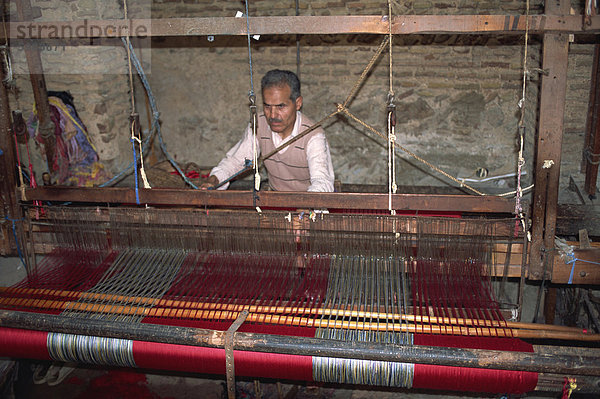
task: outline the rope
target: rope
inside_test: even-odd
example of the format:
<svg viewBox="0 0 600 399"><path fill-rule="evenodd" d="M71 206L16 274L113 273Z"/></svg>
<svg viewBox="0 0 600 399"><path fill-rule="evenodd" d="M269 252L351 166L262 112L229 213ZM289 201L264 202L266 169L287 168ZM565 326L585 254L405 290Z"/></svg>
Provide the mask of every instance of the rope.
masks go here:
<svg viewBox="0 0 600 399"><path fill-rule="evenodd" d="M383 38L382 42L376 52L373 56L368 64L357 81L349 94L346 99L341 105L345 108L354 96L355 96L356 92L366 77L368 73L372 68L374 64L381 54L385 48L388 43L388 38Z"/></svg>
<svg viewBox="0 0 600 399"><path fill-rule="evenodd" d="M259 164L260 163L269 158L273 155L305 136L323 124L327 120L340 113L341 111L338 109L306 129L294 137L291 138L286 142L282 144L269 153L261 156L258 160Z"/></svg>
<svg viewBox="0 0 600 399"><path fill-rule="evenodd" d="M143 158L143 147L142 142L138 135L139 120L137 118L137 114L135 111L135 102L132 63L132 58L131 54L133 51L130 41L130 33L128 29L126 37L125 35L128 64L128 74L129 80L131 105L130 122L131 140L134 146L133 157L136 164L135 170L136 190L136 197L139 203L137 176L137 159L135 149L135 142L137 142L139 146L140 158L140 175L144 184L144 188L148 189L151 188L146 176ZM128 20L127 0L123 0L124 12L124 16L125 20Z"/></svg>
<svg viewBox="0 0 600 399"><path fill-rule="evenodd" d="M422 158L412 152L406 148L397 143L394 145L418 161L423 163L429 167L433 170L443 175L451 180L479 195L483 196L487 195L464 183ZM376 134L386 140L386 136L381 133L377 130L361 120L350 112L343 104L338 104L338 111L345 114L372 132Z"/></svg>
<svg viewBox="0 0 600 399"><path fill-rule="evenodd" d="M389 68L389 79L388 104L387 108L388 112L387 122L388 142L388 209L391 215L395 215L396 213L392 206L392 194L395 194L397 190L395 164L395 152L394 148L396 139L395 132L395 126L396 122L393 85L393 58L392 49L393 45L392 26L392 9L391 0L388 0L388 30Z"/></svg>
<svg viewBox="0 0 600 399"><path fill-rule="evenodd" d="M255 102L255 96L251 94L251 104L250 109L251 109L253 140L253 160L254 178L253 201L253 205L259 214L263 211L256 205L258 198L258 192L260 188L261 179L259 171L258 160L258 154L256 146L257 140L256 133L257 135L257 115Z"/></svg>
<svg viewBox="0 0 600 399"><path fill-rule="evenodd" d="M252 63L251 44L251 40L249 20L248 1L249 0L245 0L245 11L247 30L247 37L248 49L249 63L250 85L250 90L249 95L251 96L255 95L254 89L253 78L253 67Z"/></svg>
<svg viewBox="0 0 600 399"><path fill-rule="evenodd" d="M518 192L515 190L512 191L496 195L500 197L504 197L516 194ZM530 191L534 186L533 184L521 190L522 193Z"/></svg>
<svg viewBox="0 0 600 399"><path fill-rule="evenodd" d="M396 213L392 206L392 194L396 194L397 188L395 174L395 152L394 148L395 144L395 116L392 103L390 102L392 105L388 105L388 116L387 120L388 140L388 209L391 215L395 215Z"/></svg>
<svg viewBox="0 0 600 399"><path fill-rule="evenodd" d="M199 189L185 174L174 159L172 158L167 149L162 136L161 127L159 121L160 116L153 93L142 66L134 51L130 51L131 60L136 70L144 88L149 101L152 113L152 122L148 133L143 141L143 150L146 152L155 134L157 136L161 150L167 159L176 170L185 182L194 189ZM120 180L134 165L138 159L136 158L120 172L108 181L99 186L104 187L109 186ZM122 38L124 45L131 48L131 44Z"/></svg>
<svg viewBox="0 0 600 399"><path fill-rule="evenodd" d="M373 56L352 89L350 93L342 104L337 104L337 111L320 121L319 124L331 117L339 113L344 113L361 125L385 140L389 139L381 133L355 116L348 110L347 106L354 96L378 58L384 50L386 45L391 44L388 33L388 37L384 38ZM394 141L394 146L397 147L416 160L426 165L433 170L441 174L451 180L457 183L460 187L464 187L477 194L482 196L486 195L442 170ZM390 2L388 6L389 8L391 3ZM391 21L390 23L390 30L391 28Z"/></svg>
<svg viewBox="0 0 600 399"><path fill-rule="evenodd" d="M392 58L392 46L393 42L392 29L392 6L391 1L393 0L388 0L388 26L389 48L389 93L394 94L393 87L393 80L392 65L393 67Z"/></svg>
<svg viewBox="0 0 600 399"><path fill-rule="evenodd" d="M137 167L137 162L134 162L134 166L135 174L134 172L135 180L135 188L136 204L140 204L139 196L138 177L137 179L138 174ZM134 160L136 160L137 159L135 145L135 140L133 136L131 139Z"/></svg>
<svg viewBox="0 0 600 399"><path fill-rule="evenodd" d="M261 210L256 204L258 197L257 193L259 190L261 181L258 162L258 150L256 144L257 123L256 100L253 81L253 70L251 46L251 39L249 19L249 13L248 0L245 0L245 12L247 32L248 57L250 85L249 98L250 104L251 122L253 138L253 155L252 166L254 173L253 200L253 205L259 214Z"/></svg>
<svg viewBox="0 0 600 399"><path fill-rule="evenodd" d="M260 188L261 179L260 177L258 165L258 153L256 148L257 118L255 111L252 116L253 141L254 150L253 151L253 163L254 171L255 187L255 191L258 191Z"/></svg>
<svg viewBox="0 0 600 399"><path fill-rule="evenodd" d="M564 255L569 259L565 260L565 264L570 265L571 265L571 269L568 284L572 284L573 280L575 265L577 261L595 265L600 265L600 262L596 262L577 258L575 256L573 253L568 253Z"/></svg>
<svg viewBox="0 0 600 399"><path fill-rule="evenodd" d="M527 75L528 75L527 66L528 46L529 24L529 12L530 8L529 4L529 0L526 0L526 23L524 43L523 70L522 92L522 96L518 104L520 108L520 117L518 126L519 136L519 149L517 167L517 186L515 196L515 235L517 235L518 226L520 221L524 232L528 230L527 229L521 201L523 195L523 191L521 185L521 179L522 169L525 164L525 160L523 155L524 139L526 128L524 123L526 99Z"/></svg>
<svg viewBox="0 0 600 399"><path fill-rule="evenodd" d="M391 0L388 0L388 36L389 40L388 44L390 64L389 71L389 79L390 87L388 93L388 115L387 119L388 133L388 209L391 215L395 215L396 211L392 207L392 194L396 194L398 187L396 184L396 151L394 151L394 146L396 143L396 106L394 103L393 67L392 46L393 42L392 29L392 4Z"/></svg>
<svg viewBox="0 0 600 399"><path fill-rule="evenodd" d="M164 142L160 125L159 120L160 113L159 113L153 93L142 66L135 52L131 52L132 62L135 67L139 77L146 91L153 115L151 130L152 133L156 132L160 147L163 153L172 165L182 177L184 181L194 189L199 189L185 175L175 160L171 156L168 151ZM149 145L150 137L149 137L143 141ZM132 47L130 43L128 47Z"/></svg>
<svg viewBox="0 0 600 399"><path fill-rule="evenodd" d="M296 35L296 75L297 75L299 79L301 79L300 60L300 44L299 35ZM299 0L295 0L295 15L298 16L300 15L299 10Z"/></svg>
<svg viewBox="0 0 600 399"><path fill-rule="evenodd" d="M337 110L322 119L292 139L275 149L271 153L261 156L257 162L261 162L273 155L302 137L311 132L330 118L340 113L345 114L372 132L376 134L385 140L389 139L377 130L364 122L354 115L347 109L347 105L355 95L358 89L375 63L378 58L382 53L389 41L389 37L385 37L382 41L378 48L359 78L354 85L346 99L342 104L337 104ZM445 172L394 141L394 146L399 148L412 157L453 181L477 194L482 196L486 195Z"/></svg>
<svg viewBox="0 0 600 399"><path fill-rule="evenodd" d="M125 37L127 45L126 49L128 56L128 67L129 81L130 91L131 95L130 96L132 113L135 109L135 99L133 94L134 90L133 79L132 69L132 65L130 53L131 52L130 47L130 33L128 28L127 30L127 34ZM123 0L124 12L124 18L126 22L128 19L128 15L127 0Z"/></svg>

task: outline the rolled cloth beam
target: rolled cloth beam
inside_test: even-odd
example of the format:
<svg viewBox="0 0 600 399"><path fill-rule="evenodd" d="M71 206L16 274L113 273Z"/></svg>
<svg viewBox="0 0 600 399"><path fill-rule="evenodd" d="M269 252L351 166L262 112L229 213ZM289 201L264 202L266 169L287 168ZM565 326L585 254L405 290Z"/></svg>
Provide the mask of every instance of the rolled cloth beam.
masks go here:
<svg viewBox="0 0 600 399"><path fill-rule="evenodd" d="M584 353L573 348L538 346L537 351L533 353L427 346L415 346L353 341L349 342L302 337L297 337L237 332L234 341L234 350L247 351L370 360L426 364L477 368L600 376L600 356L597 349L585 349ZM0 310L0 326L4 327L75 334L204 347L224 348L224 331L171 326L144 324L124 324L116 322L13 311Z"/></svg>

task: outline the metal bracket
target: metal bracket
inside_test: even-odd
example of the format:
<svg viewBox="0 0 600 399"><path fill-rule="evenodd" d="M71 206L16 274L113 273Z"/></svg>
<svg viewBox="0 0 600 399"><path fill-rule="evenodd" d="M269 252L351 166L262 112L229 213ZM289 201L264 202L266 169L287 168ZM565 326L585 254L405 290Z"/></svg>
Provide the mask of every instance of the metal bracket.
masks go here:
<svg viewBox="0 0 600 399"><path fill-rule="evenodd" d="M234 346L234 337L236 332L246 319L249 314L248 310L243 310L225 333L225 342L226 366L226 375L228 395L228 399L235 399L235 383L234 360L233 348Z"/></svg>

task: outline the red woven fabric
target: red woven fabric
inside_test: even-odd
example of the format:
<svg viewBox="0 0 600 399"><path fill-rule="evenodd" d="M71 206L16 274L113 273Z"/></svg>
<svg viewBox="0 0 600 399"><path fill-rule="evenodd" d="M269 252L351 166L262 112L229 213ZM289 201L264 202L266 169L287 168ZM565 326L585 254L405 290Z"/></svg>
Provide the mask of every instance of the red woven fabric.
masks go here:
<svg viewBox="0 0 600 399"><path fill-rule="evenodd" d="M6 357L23 358L45 360L52 360L49 355L46 344L48 332L43 332L28 330L0 327L0 356Z"/></svg>
<svg viewBox="0 0 600 399"><path fill-rule="evenodd" d="M222 349L195 347L134 341L133 349L135 362L141 368L157 369L221 375L225 375L225 351ZM295 380L312 381L312 357L239 351L234 351L235 374L241 376Z"/></svg>
<svg viewBox="0 0 600 399"><path fill-rule="evenodd" d="M413 387L438 390L448 390L468 392L515 393L522 393L534 390L538 380L538 373L500 370L424 365L415 364ZM533 352L532 346L518 339L425 335L414 335L414 345L462 348L529 352Z"/></svg>

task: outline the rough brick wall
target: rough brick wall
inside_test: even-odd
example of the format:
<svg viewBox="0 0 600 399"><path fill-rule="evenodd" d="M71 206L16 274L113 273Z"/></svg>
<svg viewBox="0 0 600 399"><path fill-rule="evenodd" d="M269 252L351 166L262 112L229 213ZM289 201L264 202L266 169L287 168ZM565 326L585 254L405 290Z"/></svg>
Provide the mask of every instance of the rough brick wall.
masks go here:
<svg viewBox="0 0 600 399"><path fill-rule="evenodd" d="M393 85L397 101L399 124L397 130L399 143L455 176L471 177L478 167L486 167L493 176L516 171L517 128L522 79L523 37L489 35L469 36L448 35L395 37L393 49ZM161 115L163 133L169 153L182 163L193 162L205 166L214 165L239 138L248 120L247 95L250 87L248 53L245 37L217 37L211 42L207 37L165 38L153 40L149 76ZM344 35L340 36L304 36L300 38L300 67L305 112L316 121L335 110L335 103L343 102L382 39L374 35ZM115 171L131 158L127 127L129 104L126 73L109 75L48 76L49 89L71 89L82 110L82 115L97 143L102 143L101 155ZM325 123L337 177L344 183L387 183L387 153L385 143L348 118L337 117ZM593 45L571 43L562 175L578 173L588 99ZM396 1L394 14L525 14L525 1L438 1ZM385 128L385 102L389 86L388 54L386 50L350 105L353 113L382 132ZM289 36L264 36L251 44L255 91L259 94L260 77L271 68L296 69L296 37ZM244 11L244 2L208 0L155 0L152 4L152 18L233 16L238 11ZM379 0L355 1L318 1L299 1L299 15L378 15L387 13L387 2ZM435 185L447 180L411 158L400 153L398 184ZM538 101L538 75L533 73L528 84L526 107L527 140L526 151L528 182L531 177ZM53 1L32 2L42 6L42 15L49 20L66 18L64 8L70 10L70 18L91 18L93 13L84 10L85 2L59 2ZM295 15L295 1L249 1L250 16ZM102 62L115 63L114 68L126 69L123 48L105 45ZM541 46L538 37L531 37L528 62L531 67L539 67ZM106 18L118 18L123 11L117 2L107 2L95 15ZM80 56L75 59L52 59L46 54L46 63L79 62L98 63L97 57ZM531 1L530 13L543 13L543 1ZM145 105L137 85L138 108L145 122ZM582 1L572 1L574 12L581 11ZM506 179L498 183L508 188L514 180ZM26 99L26 81L19 81Z"/></svg>
<svg viewBox="0 0 600 399"><path fill-rule="evenodd" d="M72 45L60 40L46 40L38 42L45 75L47 89L54 91L68 91L73 95L76 108L103 163L113 172L120 170L132 160L127 148L132 148L128 142L128 117L130 110L128 70L126 60L126 51L119 39L111 39L101 42L78 40ZM77 21L103 19L123 19L123 9L120 2L72 1L63 2L45 0L31 1L34 12L35 21L48 22L48 30L52 27L51 21ZM12 109L22 109L26 118L30 114L34 101L22 44L16 41L11 47L17 95L11 94L9 98ZM150 7L145 0L129 0L129 14L132 18L150 16ZM41 182L41 174L47 170L38 145L31 140L37 180ZM11 19L17 19L15 5L11 2ZM24 157L26 153L24 149L20 152Z"/></svg>

